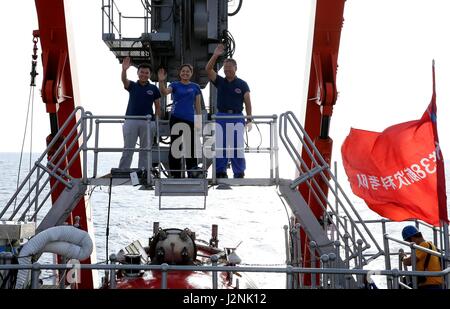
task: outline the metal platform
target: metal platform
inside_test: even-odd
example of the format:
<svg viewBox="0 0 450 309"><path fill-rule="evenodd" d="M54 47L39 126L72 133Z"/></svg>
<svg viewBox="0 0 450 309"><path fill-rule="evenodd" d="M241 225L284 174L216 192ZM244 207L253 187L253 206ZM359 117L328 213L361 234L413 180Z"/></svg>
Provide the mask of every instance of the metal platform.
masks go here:
<svg viewBox="0 0 450 309"><path fill-rule="evenodd" d="M155 195L158 196L208 196L208 180L206 179L184 178L186 179L157 179L155 182Z"/></svg>
<svg viewBox="0 0 450 309"><path fill-rule="evenodd" d="M35 224L33 223L16 222L10 221L5 221L1 220L0 223L0 239L21 239L28 238L35 235Z"/></svg>
<svg viewBox="0 0 450 309"><path fill-rule="evenodd" d="M264 187L277 185L275 179L265 178L219 178L214 182L212 178L208 178L208 185L214 185L225 184L231 186L257 186ZM94 186L109 186L112 178L112 186L132 186L130 177L127 178L123 177L114 177L109 174L107 174L99 178L92 178L88 179L88 184ZM182 184L182 181L189 181L189 178L180 179ZM141 185L145 185L142 182Z"/></svg>

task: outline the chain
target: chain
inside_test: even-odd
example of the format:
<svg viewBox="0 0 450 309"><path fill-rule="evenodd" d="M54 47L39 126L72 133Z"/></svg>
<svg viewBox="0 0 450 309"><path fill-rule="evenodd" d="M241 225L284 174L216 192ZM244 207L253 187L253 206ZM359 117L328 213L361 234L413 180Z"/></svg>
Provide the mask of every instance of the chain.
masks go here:
<svg viewBox="0 0 450 309"><path fill-rule="evenodd" d="M31 79L30 86L36 86L35 81L36 77L39 73L36 72L37 60L38 56L37 54L38 48L37 46L39 35L37 32L33 32L33 42L34 44L32 58L32 65L30 75L31 75Z"/></svg>
<svg viewBox="0 0 450 309"><path fill-rule="evenodd" d="M285 267L288 265L284 263L282 264L261 264L245 263L240 263L239 266L243 266L260 267Z"/></svg>

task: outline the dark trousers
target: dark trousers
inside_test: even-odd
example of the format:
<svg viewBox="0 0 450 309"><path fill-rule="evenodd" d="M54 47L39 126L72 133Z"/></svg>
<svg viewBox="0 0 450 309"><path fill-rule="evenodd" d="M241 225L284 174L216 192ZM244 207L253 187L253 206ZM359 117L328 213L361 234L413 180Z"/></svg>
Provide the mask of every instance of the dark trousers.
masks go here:
<svg viewBox="0 0 450 309"><path fill-rule="evenodd" d="M424 286L419 286L418 289L433 290L438 290L443 289L441 285L422 285Z"/></svg>
<svg viewBox="0 0 450 309"><path fill-rule="evenodd" d="M171 138L169 156L169 167L171 171L170 173L171 177L176 178L181 178L186 174L179 170L184 170L184 167L182 165L182 160L177 154L181 151L186 151L185 147L190 147L190 153L188 156L184 156L186 164L186 169L190 170L197 166L197 158L195 158L194 145L194 123L189 121L184 120L171 115L170 122ZM172 128L177 124L185 124L185 128L190 131L188 132L182 131L178 133L172 133ZM178 143L179 138L183 138L181 150ZM172 147L172 146L176 140L177 144ZM191 139L187 139L189 134ZM186 143L191 144L189 145L185 145Z"/></svg>
<svg viewBox="0 0 450 309"><path fill-rule="evenodd" d="M217 147L232 149L240 148L240 150L226 151L218 151L216 155L216 173L226 173L227 169L228 161L230 161L235 179L239 175L243 175L246 168L246 163L244 155L244 141L245 123L244 119L220 119L220 118L215 121L221 127L222 137L222 142L216 138ZM242 113L236 114L217 113L218 116L242 116ZM227 124L234 125L230 128L235 128L236 130L227 133Z"/></svg>

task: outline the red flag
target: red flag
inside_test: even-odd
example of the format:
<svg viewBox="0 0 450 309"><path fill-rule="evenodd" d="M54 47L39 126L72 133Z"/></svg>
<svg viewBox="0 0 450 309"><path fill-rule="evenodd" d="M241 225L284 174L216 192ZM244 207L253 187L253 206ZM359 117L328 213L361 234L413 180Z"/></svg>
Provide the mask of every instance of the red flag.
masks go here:
<svg viewBox="0 0 450 309"><path fill-rule="evenodd" d="M381 133L361 130L352 128L342 146L343 164L354 194L362 198L371 209L380 215L395 221L400 221L408 219L419 219L438 227L441 222L448 222L447 211L447 203L443 157L439 145L436 121L436 102L434 68L433 64L433 94L430 104L420 120L406 122L389 127Z"/></svg>

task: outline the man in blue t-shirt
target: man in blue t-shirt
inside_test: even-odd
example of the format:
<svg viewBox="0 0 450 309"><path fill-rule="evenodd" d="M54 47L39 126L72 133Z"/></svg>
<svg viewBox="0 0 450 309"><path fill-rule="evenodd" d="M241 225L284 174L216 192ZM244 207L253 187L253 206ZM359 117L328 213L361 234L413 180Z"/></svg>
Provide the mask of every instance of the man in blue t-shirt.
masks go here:
<svg viewBox="0 0 450 309"><path fill-rule="evenodd" d="M229 119L217 119L216 121L221 129L217 130L216 134L216 147L220 148L235 149L235 151L220 151L216 153L216 178L227 178L227 166L229 159L231 162L234 178L244 178L244 173L246 166L244 155L244 128L247 123L250 130L251 122L251 117L245 123L242 112L245 104L246 116L252 117L252 110L249 85L244 81L236 76L237 64L234 59L226 59L224 62L224 68L225 78L218 75L214 70L214 66L217 60L224 52L224 46L220 43L216 48L211 58L206 66L206 70L209 78L217 89L217 107L216 116L236 116L241 118ZM217 134L222 132L220 137Z"/></svg>
<svg viewBox="0 0 450 309"><path fill-rule="evenodd" d="M131 59L127 57L123 59L121 77L124 87L129 93L129 99L126 112L126 116L144 116L151 115L153 119L160 116L160 99L161 95L159 89L154 85L149 82L151 71L150 65L144 63L139 65L137 73L138 77L138 81L134 82L127 79L127 71L131 65ZM123 126L124 148L134 148L139 137L140 149L147 148L152 144L155 127L154 122L151 123L150 137L148 134L148 122L144 119L126 119ZM124 150L118 167L122 169L130 168L134 151L129 150ZM148 152L144 151L139 151L139 157L138 168L148 169ZM153 112L153 103L155 106L155 112Z"/></svg>

